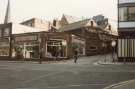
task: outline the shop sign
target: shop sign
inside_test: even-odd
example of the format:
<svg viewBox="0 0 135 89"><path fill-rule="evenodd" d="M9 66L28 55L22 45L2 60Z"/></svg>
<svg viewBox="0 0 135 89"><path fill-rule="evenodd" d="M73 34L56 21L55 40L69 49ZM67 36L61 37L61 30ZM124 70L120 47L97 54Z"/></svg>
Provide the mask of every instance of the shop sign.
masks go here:
<svg viewBox="0 0 135 89"><path fill-rule="evenodd" d="M38 39L38 37L34 35L35 36L23 36L15 37L15 40L16 42L21 41L21 42L24 41L34 41Z"/></svg>

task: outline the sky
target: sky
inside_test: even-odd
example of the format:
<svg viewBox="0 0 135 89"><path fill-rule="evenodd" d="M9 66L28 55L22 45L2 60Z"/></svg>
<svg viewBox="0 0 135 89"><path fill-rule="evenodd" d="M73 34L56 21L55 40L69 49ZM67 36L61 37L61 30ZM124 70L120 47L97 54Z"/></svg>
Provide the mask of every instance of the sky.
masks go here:
<svg viewBox="0 0 135 89"><path fill-rule="evenodd" d="M82 17L86 18L90 18L96 15L102 14L103 15L107 17L111 21L112 25L117 26L117 0L10 0L11 4L11 11L10 9L11 17L11 21L17 23L19 23L23 21L31 18L34 17L40 18L45 20L49 21L55 18L56 18L60 19L63 14L65 14L78 17L78 18L82 18ZM0 0L0 23L3 23L3 21L6 9L7 4L7 0Z"/></svg>

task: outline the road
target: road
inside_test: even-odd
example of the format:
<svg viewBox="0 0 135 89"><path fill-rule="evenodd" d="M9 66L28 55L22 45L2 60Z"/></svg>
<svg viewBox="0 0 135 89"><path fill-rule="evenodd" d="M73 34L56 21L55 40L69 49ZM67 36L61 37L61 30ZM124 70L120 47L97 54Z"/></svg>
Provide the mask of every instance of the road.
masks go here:
<svg viewBox="0 0 135 89"><path fill-rule="evenodd" d="M128 80L135 79L135 65L101 65L95 64L93 63L104 58L103 56L93 56L91 57L83 57L78 60L78 63L73 63L73 60L58 62L54 63L47 63L39 64L35 62L23 62L25 63L19 62L11 62L1 61L0 64L0 89L102 89L107 86L124 81Z"/></svg>

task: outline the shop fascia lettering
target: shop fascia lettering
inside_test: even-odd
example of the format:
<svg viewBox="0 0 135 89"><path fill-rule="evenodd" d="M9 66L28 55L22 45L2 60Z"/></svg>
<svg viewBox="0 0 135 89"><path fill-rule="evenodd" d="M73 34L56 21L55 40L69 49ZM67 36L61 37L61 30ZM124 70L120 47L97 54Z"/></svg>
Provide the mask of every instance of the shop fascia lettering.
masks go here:
<svg viewBox="0 0 135 89"><path fill-rule="evenodd" d="M38 39L38 37L36 36L23 36L19 37L17 37L16 36L15 41L34 41Z"/></svg>

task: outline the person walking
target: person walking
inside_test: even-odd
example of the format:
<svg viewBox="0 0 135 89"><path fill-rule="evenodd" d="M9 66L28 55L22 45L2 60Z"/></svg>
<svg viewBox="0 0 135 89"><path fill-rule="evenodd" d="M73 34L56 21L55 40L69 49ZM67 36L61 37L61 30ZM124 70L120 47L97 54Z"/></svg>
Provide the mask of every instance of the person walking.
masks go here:
<svg viewBox="0 0 135 89"><path fill-rule="evenodd" d="M74 63L77 63L78 57L78 50L76 48L74 51Z"/></svg>

